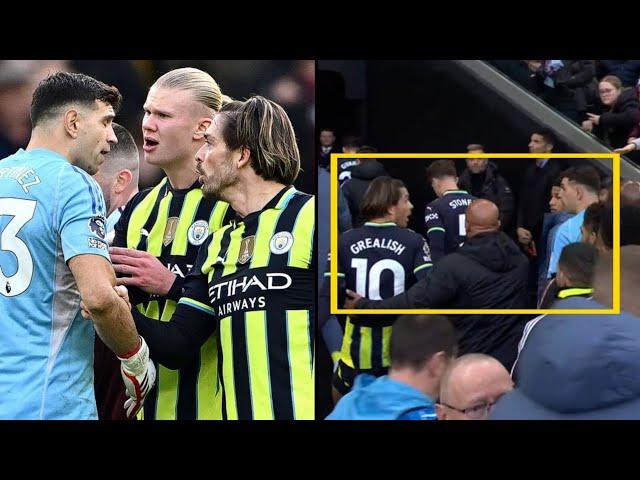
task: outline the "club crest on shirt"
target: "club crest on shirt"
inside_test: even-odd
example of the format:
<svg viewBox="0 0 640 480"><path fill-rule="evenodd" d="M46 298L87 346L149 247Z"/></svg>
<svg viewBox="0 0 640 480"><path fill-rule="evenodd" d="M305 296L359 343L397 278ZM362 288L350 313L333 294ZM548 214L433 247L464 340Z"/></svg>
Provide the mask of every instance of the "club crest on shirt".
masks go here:
<svg viewBox="0 0 640 480"><path fill-rule="evenodd" d="M207 221L203 220L198 220L192 224L189 228L188 233L188 241L193 245L198 246L202 244L208 236L209 230L209 226Z"/></svg>
<svg viewBox="0 0 640 480"><path fill-rule="evenodd" d="M163 238L163 244L166 248L173 240L178 226L179 218L177 217L168 217Z"/></svg>
<svg viewBox="0 0 640 480"><path fill-rule="evenodd" d="M98 215L89 219L88 227L90 231L102 239L106 239L106 222L103 216Z"/></svg>
<svg viewBox="0 0 640 480"><path fill-rule="evenodd" d="M273 235L270 242L270 251L274 254L283 254L289 251L293 244L293 237L291 233L286 231L282 231Z"/></svg>
<svg viewBox="0 0 640 480"><path fill-rule="evenodd" d="M245 264L252 258L255 244L255 235L247 237L242 240L240 246L238 258L238 263Z"/></svg>

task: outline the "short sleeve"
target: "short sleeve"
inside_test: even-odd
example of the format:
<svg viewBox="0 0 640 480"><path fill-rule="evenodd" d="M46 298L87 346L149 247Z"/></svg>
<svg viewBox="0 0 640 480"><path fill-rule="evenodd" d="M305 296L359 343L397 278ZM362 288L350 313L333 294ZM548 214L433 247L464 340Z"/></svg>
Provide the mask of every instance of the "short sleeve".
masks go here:
<svg viewBox="0 0 640 480"><path fill-rule="evenodd" d="M75 167L71 167L61 171L59 180L57 222L65 261L82 254L93 254L102 256L109 261L106 224L106 210L103 196L99 186L88 174Z"/></svg>
<svg viewBox="0 0 640 480"><path fill-rule="evenodd" d="M427 273L432 264L433 266L430 248L425 238L419 235L416 235L416 247L413 262L413 273L417 279L423 278Z"/></svg>

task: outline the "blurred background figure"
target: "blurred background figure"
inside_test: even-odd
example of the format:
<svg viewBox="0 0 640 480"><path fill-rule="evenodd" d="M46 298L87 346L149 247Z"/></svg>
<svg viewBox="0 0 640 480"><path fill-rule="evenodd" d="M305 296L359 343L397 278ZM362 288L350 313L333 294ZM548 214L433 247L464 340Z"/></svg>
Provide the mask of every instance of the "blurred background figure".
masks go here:
<svg viewBox="0 0 640 480"><path fill-rule="evenodd" d="M114 237L114 228L122 213L127 202L138 192L139 170L139 153L132 135L122 126L114 122L113 128L119 143L112 146L110 151L105 155L106 159L97 173L93 176L103 192L107 214L107 240L110 246Z"/></svg>
<svg viewBox="0 0 640 480"><path fill-rule="evenodd" d="M172 69L184 67L196 67L214 76L226 95L242 101L248 92L268 97L281 104L287 112L296 131L301 157L302 172L295 183L297 189L311 193L315 192L314 157L314 135L315 64L312 60L79 60L0 60L0 153L3 159L28 143L30 130L29 108L32 94L41 79L56 71L71 71L88 74L105 83L117 86L123 96L122 107L116 120L133 135L138 151L142 152L142 131L140 127L144 113L142 106L149 88L158 77ZM140 160L140 190L155 185L164 175L161 170Z"/></svg>
<svg viewBox="0 0 640 480"><path fill-rule="evenodd" d="M361 216L360 211L361 204L366 191L370 184L375 178L388 175L383 166L376 158L361 158L358 163L351 171L351 176L341 187L348 204L352 219L353 227L361 227L365 222L365 218ZM377 148L366 145L364 145L355 153L362 153L366 154L377 153Z"/></svg>
<svg viewBox="0 0 640 480"><path fill-rule="evenodd" d="M12 154L18 149L27 145L31 133L30 108L32 94L40 80L50 73L61 70L70 71L69 62L53 60L2 60L0 64L0 159Z"/></svg>

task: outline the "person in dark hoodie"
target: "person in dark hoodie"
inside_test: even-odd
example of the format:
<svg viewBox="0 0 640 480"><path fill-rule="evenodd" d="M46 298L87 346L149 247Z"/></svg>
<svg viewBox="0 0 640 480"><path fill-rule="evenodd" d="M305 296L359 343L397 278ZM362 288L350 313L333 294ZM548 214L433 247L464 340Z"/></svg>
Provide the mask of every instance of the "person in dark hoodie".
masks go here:
<svg viewBox="0 0 640 480"><path fill-rule="evenodd" d="M456 355L456 346L454 329L446 317L439 315L404 315L398 319L391 334L390 348L391 366L388 375L377 378L367 374L361 374L356 377L353 389L339 401L327 420L436 420L435 400L438 396L441 380L449 365Z"/></svg>
<svg viewBox="0 0 640 480"><path fill-rule="evenodd" d="M639 120L639 103L635 88L623 89L619 78L609 74L600 81L599 88L600 105L596 107L598 113L587 113L588 120L584 121L582 125L585 130L591 131L606 144L613 148L622 147L626 145L631 132Z"/></svg>
<svg viewBox="0 0 640 480"><path fill-rule="evenodd" d="M519 309L527 307L527 291L528 261L514 242L500 229L499 212L495 204L485 199L479 199L471 203L466 212L466 223L467 239L463 246L434 265L428 275L404 293L388 299L377 301L367 300L348 289L344 308L408 309L425 308L478 309ZM497 359L509 370L516 357L518 343L527 317L515 314L467 314L451 316L456 333L460 354L473 353L484 353Z"/></svg>
<svg viewBox="0 0 640 480"><path fill-rule="evenodd" d="M371 158L362 158L359 165L354 166L351 172L351 178L344 183L341 187L348 204L351 215L354 229L362 226L366 220L360 214L360 206L365 193L371 181L377 177L386 176L387 174L382 164L375 159ZM360 148L357 153L375 153L378 151L373 147L364 145Z"/></svg>

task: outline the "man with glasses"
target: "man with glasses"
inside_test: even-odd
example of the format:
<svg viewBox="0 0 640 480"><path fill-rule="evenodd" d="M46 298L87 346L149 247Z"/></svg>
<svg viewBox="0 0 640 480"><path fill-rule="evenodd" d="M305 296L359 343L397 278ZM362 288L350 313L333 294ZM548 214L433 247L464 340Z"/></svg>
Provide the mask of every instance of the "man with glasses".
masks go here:
<svg viewBox="0 0 640 480"><path fill-rule="evenodd" d="M492 357L484 354L473 353L464 355L453 361L442 380L440 392L440 401L436 408L439 420L487 420L492 407L500 397L513 389L513 383L508 372L500 362Z"/></svg>

